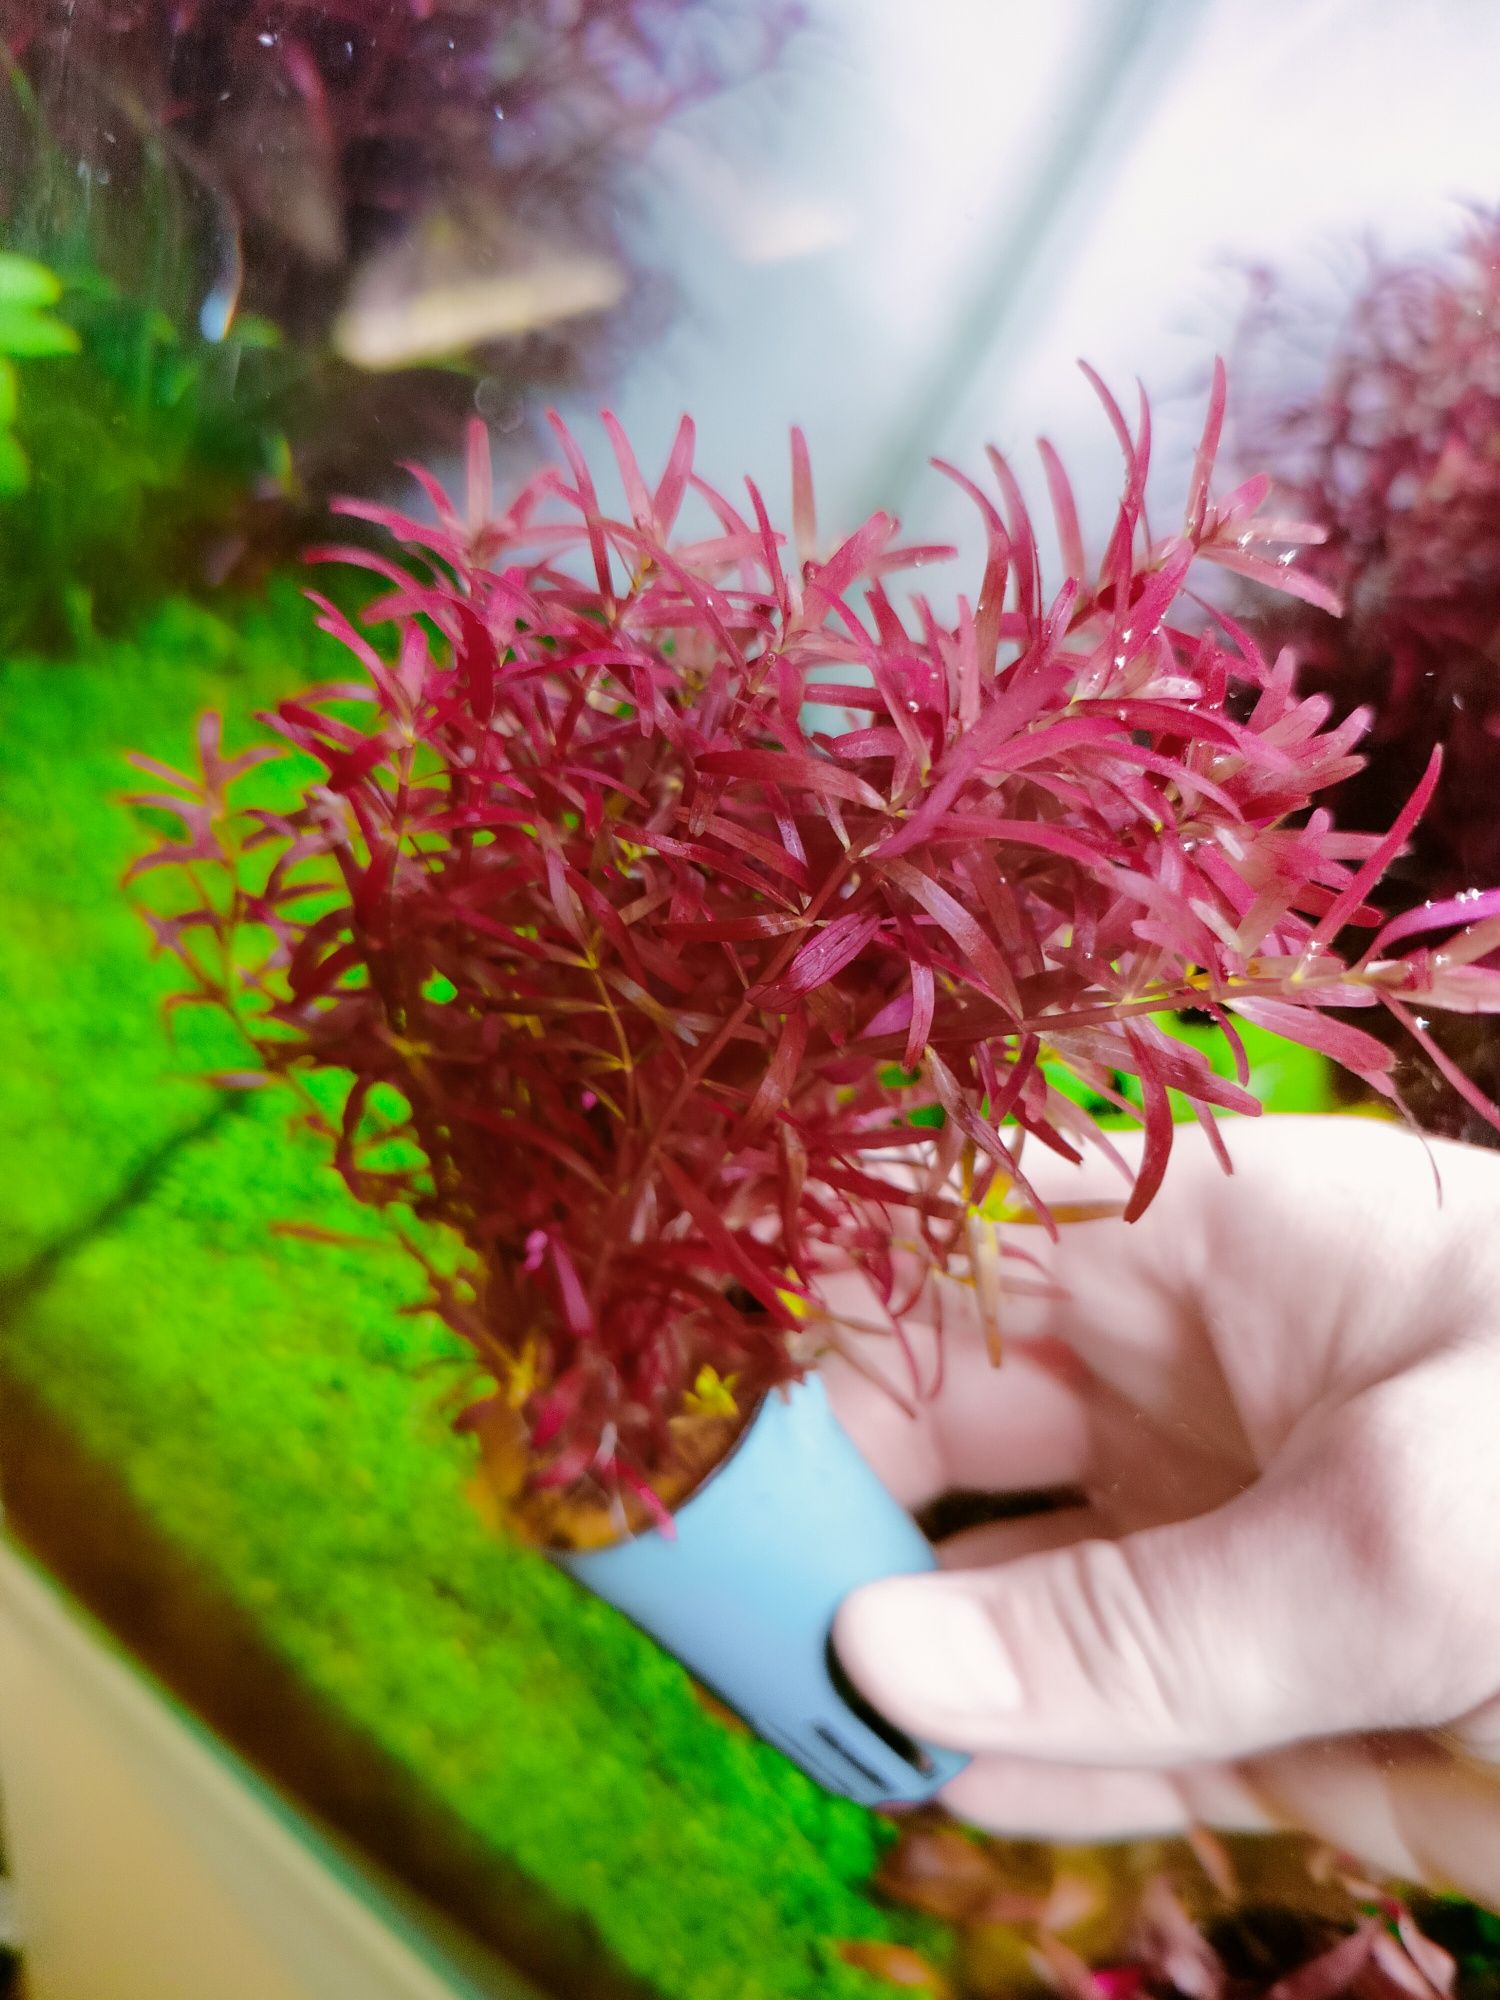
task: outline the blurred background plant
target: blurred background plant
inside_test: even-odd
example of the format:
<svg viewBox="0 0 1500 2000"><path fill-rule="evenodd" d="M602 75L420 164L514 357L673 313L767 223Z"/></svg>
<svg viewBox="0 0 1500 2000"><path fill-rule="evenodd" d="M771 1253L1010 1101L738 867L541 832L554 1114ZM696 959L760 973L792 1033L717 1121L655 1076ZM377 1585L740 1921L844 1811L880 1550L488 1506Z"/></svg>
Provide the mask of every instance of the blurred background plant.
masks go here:
<svg viewBox="0 0 1500 2000"><path fill-rule="evenodd" d="M11 497L27 491L31 483L30 461L16 431L19 396L18 360L77 353L77 333L48 309L57 304L62 289L54 273L36 261L0 252L0 496Z"/></svg>
<svg viewBox="0 0 1500 2000"><path fill-rule="evenodd" d="M295 490L285 436L274 418L283 354L275 328L246 316L230 341L212 346L181 330L168 314L96 270L75 270L66 279L31 259L0 258L0 287L18 270L51 301L49 309L0 303L0 343L8 369L0 384L10 421L0 446L0 536L0 646L55 648L84 642L93 626L116 630L173 584L212 585L236 570L250 547L257 512L269 526ZM261 540L268 554L285 528Z"/></svg>
<svg viewBox="0 0 1500 2000"><path fill-rule="evenodd" d="M114 627L165 587L245 580L294 549L329 491L378 487L405 451L449 447L476 408L504 430L523 427L534 389L586 382L664 310L667 288L641 271L631 227L631 170L669 115L771 57L793 22L790 7L682 0L394 0L231 0L0 0L0 44L11 73L0 103L0 158L6 162L0 241L47 297L14 300L25 385L12 426L11 496L22 452L30 465L24 508L0 493L0 567L9 585L0 642L60 646L95 622Z"/></svg>
<svg viewBox="0 0 1500 2000"><path fill-rule="evenodd" d="M1439 745L1444 765L1434 801L1385 885L1393 910L1464 895L1493 879L1500 857L1494 778L1500 751L1500 211L1478 212L1447 250L1412 259L1370 259L1363 281L1330 332L1318 305L1264 273L1242 339L1247 359L1270 383L1241 404L1240 454L1245 463L1273 468L1290 507L1324 528L1326 540L1304 560L1344 601L1341 618L1312 605L1261 598L1255 611L1269 644L1295 647L1301 687L1329 696L1338 719L1364 707L1372 718L1363 768L1343 781L1330 801L1342 824L1378 823L1403 800ZM1481 1125L1426 1064L1408 1062L1403 1087L1425 1124L1474 1139ZM1439 1026L1438 1040L1488 1090L1500 1079L1500 1036L1483 1020L1453 1018ZM1311 361L1313 387L1298 394L1287 388L1288 357Z"/></svg>
<svg viewBox="0 0 1500 2000"><path fill-rule="evenodd" d="M1459 1901L1370 1880L1350 1858L1306 1838L1219 1837L1199 1828L1186 1840L1147 1839L1105 1848L982 1837L930 1812L908 1817L882 1865L878 1884L890 1902L957 1927L957 1947L945 1969L903 1945L845 1946L846 1959L891 1982L942 2000L1017 2000L1050 1994L1071 2000L1329 2000L1348 1993L1362 2000L1495 2000L1500 1919Z"/></svg>

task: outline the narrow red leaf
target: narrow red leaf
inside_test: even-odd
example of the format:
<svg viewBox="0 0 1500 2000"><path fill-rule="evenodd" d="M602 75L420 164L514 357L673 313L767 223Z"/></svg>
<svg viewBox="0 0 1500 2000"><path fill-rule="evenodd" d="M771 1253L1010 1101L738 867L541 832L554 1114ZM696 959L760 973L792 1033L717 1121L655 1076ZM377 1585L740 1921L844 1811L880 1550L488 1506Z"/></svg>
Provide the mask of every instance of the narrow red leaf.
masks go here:
<svg viewBox="0 0 1500 2000"><path fill-rule="evenodd" d="M817 525L812 475L806 439L801 429L795 426L791 431L792 505L794 545L799 563L805 564L816 559Z"/></svg>
<svg viewBox="0 0 1500 2000"><path fill-rule="evenodd" d="M873 863L878 872L939 923L978 972L991 996L1005 1006L1015 1004L1018 1016L1020 1011L1013 976L1000 950L973 915L943 886L916 866L898 859L887 859L882 853Z"/></svg>
<svg viewBox="0 0 1500 2000"><path fill-rule="evenodd" d="M787 1014L769 1064L746 1110L740 1136L746 1142L769 1121L783 1105L799 1073L808 1041L809 1025L806 1009L794 1007Z"/></svg>
<svg viewBox="0 0 1500 2000"><path fill-rule="evenodd" d="M611 443L632 517L637 527L644 532L658 531L652 497L647 489L634 453L622 428L612 412L605 410L600 413L601 423Z"/></svg>
<svg viewBox="0 0 1500 2000"><path fill-rule="evenodd" d="M932 1029L935 1007L935 981L931 964L914 958L911 964L911 988L912 1010L903 1062L906 1069L915 1070L927 1048Z"/></svg>
<svg viewBox="0 0 1500 2000"><path fill-rule="evenodd" d="M1370 946L1370 956L1382 955L1395 944L1430 931L1455 925L1467 925L1500 916L1500 888L1487 891L1465 891L1455 896L1427 901L1385 925Z"/></svg>
<svg viewBox="0 0 1500 2000"><path fill-rule="evenodd" d="M1420 819L1436 787L1442 766L1442 746L1435 744L1421 779L1387 834L1382 838L1342 893L1330 906L1315 929L1309 942L1311 947L1324 947L1333 939L1381 876L1392 859L1402 851L1412 830Z"/></svg>
<svg viewBox="0 0 1500 2000"><path fill-rule="evenodd" d="M585 1338L594 1332L593 1316L568 1249L557 1235L548 1238L548 1251L553 1264L564 1321L570 1332L577 1338Z"/></svg>
<svg viewBox="0 0 1500 2000"><path fill-rule="evenodd" d="M1263 585L1281 594L1299 599L1333 616L1339 616L1344 608L1339 595L1308 572L1298 568L1289 560L1271 560L1238 547L1210 542L1203 544L1202 556L1221 568Z"/></svg>
<svg viewBox="0 0 1500 2000"><path fill-rule="evenodd" d="M1193 464L1187 504L1185 532L1194 543L1202 536L1207 515L1212 474L1218 453L1227 401L1227 378L1222 360L1216 356L1209 400L1202 432Z"/></svg>
<svg viewBox="0 0 1500 2000"><path fill-rule="evenodd" d="M1169 1161L1174 1130L1169 1099L1154 1056L1142 1037L1128 1026L1124 1029L1125 1038L1135 1058L1133 1066L1140 1082L1143 1100L1144 1146L1141 1166L1124 1213L1124 1220L1128 1223L1139 1218L1159 1191Z"/></svg>
<svg viewBox="0 0 1500 2000"><path fill-rule="evenodd" d="M691 474L695 445L695 427L691 418L685 414L680 421L666 466L653 498L652 507L658 534L664 537L670 534L675 524Z"/></svg>
<svg viewBox="0 0 1500 2000"><path fill-rule="evenodd" d="M860 956L880 928L883 918L882 911L853 912L829 921L801 946L773 988L754 990L750 997L756 1004L773 1011L780 1011L791 997L807 994L830 981Z"/></svg>
<svg viewBox="0 0 1500 2000"><path fill-rule="evenodd" d="M811 792L827 800L838 799L879 811L884 804L880 794L867 781L827 760L808 755L753 749L704 751L697 759L697 770L706 775L753 780L791 790Z"/></svg>
<svg viewBox="0 0 1500 2000"><path fill-rule="evenodd" d="M1287 1039L1322 1053L1354 1074L1366 1076L1390 1070L1394 1064L1394 1054L1370 1033L1329 1015L1273 999L1251 998L1238 998L1225 1002L1232 1012Z"/></svg>
<svg viewBox="0 0 1500 2000"><path fill-rule="evenodd" d="M471 535L477 535L493 515L493 489L492 462L488 429L482 418L476 416L468 423L466 441L466 488L468 527Z"/></svg>
<svg viewBox="0 0 1500 2000"><path fill-rule="evenodd" d="M1086 559L1075 499L1070 482L1055 449L1046 439L1039 439L1038 452L1042 459L1058 535L1059 547L1066 574L1082 581L1086 573Z"/></svg>
<svg viewBox="0 0 1500 2000"><path fill-rule="evenodd" d="M608 602L613 601L608 551L602 528L599 503L586 460L557 412L549 409L547 420L561 446L575 481L600 595Z"/></svg>

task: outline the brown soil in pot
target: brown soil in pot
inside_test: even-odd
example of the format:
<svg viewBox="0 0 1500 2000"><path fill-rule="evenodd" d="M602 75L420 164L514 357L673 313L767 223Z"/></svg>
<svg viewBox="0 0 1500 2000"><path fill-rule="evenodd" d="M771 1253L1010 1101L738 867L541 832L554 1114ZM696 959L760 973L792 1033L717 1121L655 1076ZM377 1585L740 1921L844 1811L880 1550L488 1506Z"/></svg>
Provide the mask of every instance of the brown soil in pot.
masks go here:
<svg viewBox="0 0 1500 2000"><path fill-rule="evenodd" d="M642 1499L623 1488L611 1489L592 1479L564 1488L540 1489L530 1480L531 1456L522 1415L497 1397L469 1421L480 1450L480 1469L470 1487L472 1499L490 1524L550 1553L598 1551L655 1529L659 1525ZM661 1506L673 1514L722 1466L748 1431L761 1405L759 1400L730 1416L691 1414L671 1420L675 1447L673 1463L652 1475L652 1488Z"/></svg>

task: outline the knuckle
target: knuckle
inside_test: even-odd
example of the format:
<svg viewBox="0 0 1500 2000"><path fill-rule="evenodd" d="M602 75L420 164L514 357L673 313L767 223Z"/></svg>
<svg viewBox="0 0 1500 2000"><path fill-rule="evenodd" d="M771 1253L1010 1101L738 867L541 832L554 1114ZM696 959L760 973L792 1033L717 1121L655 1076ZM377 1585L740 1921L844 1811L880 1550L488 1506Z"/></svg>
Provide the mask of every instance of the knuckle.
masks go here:
<svg viewBox="0 0 1500 2000"><path fill-rule="evenodd" d="M1053 1607L1081 1676L1104 1712L1134 1740L1165 1738L1180 1723L1185 1664L1167 1640L1161 1613L1128 1544L1093 1540L1076 1548L1073 1561L1058 1572Z"/></svg>

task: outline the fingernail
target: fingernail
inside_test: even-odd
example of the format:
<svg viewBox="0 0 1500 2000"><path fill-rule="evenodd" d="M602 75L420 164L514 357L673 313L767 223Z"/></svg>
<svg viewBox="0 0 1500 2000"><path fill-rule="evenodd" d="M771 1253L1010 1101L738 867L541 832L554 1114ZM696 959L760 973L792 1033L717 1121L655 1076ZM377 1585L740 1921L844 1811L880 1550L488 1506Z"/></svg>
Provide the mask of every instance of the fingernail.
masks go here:
<svg viewBox="0 0 1500 2000"><path fill-rule="evenodd" d="M985 1606L968 1591L918 1585L878 1585L860 1592L848 1605L843 1656L857 1652L859 1663L867 1665L872 1683L901 1692L913 1708L956 1717L1010 1712L1022 1706L1023 1690L1014 1665Z"/></svg>

